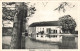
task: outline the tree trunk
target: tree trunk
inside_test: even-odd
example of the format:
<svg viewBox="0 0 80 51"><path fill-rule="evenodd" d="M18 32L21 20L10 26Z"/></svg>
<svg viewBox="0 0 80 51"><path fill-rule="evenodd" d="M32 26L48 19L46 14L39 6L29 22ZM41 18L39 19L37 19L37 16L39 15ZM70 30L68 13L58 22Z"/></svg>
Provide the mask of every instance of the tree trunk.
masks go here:
<svg viewBox="0 0 80 51"><path fill-rule="evenodd" d="M21 49L22 47L21 46L22 44L21 39L22 41L21 37L22 39L23 26L23 19L26 18L27 14L27 10L24 9L24 7L23 3L19 3L23 5L20 5L18 9L20 11L15 15L14 20L13 30L11 42L11 47L9 48L14 49Z"/></svg>
<svg viewBox="0 0 80 51"><path fill-rule="evenodd" d="M12 36L11 43L11 47L9 48L14 49L20 49L21 47L21 35L20 28L21 30L20 26L21 28L20 23L22 21L19 21L17 16L15 16L14 19L13 31ZM17 14L16 13L16 15L17 15Z"/></svg>

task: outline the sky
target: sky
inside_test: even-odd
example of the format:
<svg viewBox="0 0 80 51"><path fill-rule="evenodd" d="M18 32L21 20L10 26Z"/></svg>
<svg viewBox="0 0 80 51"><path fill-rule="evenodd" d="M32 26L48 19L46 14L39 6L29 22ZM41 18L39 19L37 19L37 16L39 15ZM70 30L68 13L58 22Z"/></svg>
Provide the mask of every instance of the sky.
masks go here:
<svg viewBox="0 0 80 51"><path fill-rule="evenodd" d="M69 2L71 5L71 7L74 5L76 6L72 8L67 7L66 8L66 12L65 13L56 11L53 10L58 7L61 2L34 2L31 4L35 3L35 5L34 5L36 9L35 15L34 13L29 19L28 23L29 25L34 22L38 22L47 21L55 21L59 19L61 17L65 15L71 15L74 20L75 18L76 23L78 23L78 21L77 21L79 16L78 15L78 3L76 2ZM46 3L47 3L47 4L46 5ZM77 27L76 28L77 30Z"/></svg>

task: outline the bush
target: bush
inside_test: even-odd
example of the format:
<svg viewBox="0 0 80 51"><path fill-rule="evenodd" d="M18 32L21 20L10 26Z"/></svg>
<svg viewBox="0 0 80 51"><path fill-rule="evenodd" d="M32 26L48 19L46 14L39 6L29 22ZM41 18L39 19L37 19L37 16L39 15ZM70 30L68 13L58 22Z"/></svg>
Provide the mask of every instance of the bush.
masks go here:
<svg viewBox="0 0 80 51"><path fill-rule="evenodd" d="M12 29L14 28L10 27L3 27L2 30L2 36L11 36L12 32Z"/></svg>

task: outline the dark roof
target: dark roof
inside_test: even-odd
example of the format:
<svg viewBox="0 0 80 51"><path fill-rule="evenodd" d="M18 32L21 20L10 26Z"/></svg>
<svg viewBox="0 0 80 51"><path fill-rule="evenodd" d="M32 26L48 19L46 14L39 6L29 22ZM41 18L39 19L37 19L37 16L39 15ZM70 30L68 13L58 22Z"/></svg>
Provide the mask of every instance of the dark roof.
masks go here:
<svg viewBox="0 0 80 51"><path fill-rule="evenodd" d="M32 27L41 26L60 26L59 21L48 21L44 22L37 22L33 23L28 27Z"/></svg>

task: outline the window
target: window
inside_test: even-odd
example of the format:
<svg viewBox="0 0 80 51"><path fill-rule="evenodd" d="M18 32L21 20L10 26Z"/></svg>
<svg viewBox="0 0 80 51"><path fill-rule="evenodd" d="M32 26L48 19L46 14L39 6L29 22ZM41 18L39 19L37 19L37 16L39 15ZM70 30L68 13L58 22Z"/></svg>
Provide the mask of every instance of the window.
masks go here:
<svg viewBox="0 0 80 51"><path fill-rule="evenodd" d="M50 34L49 37L50 38L51 38Z"/></svg>
<svg viewBox="0 0 80 51"><path fill-rule="evenodd" d="M50 34L51 34L51 28L47 28L47 33Z"/></svg>
<svg viewBox="0 0 80 51"><path fill-rule="evenodd" d="M55 33L57 33L57 30L55 30Z"/></svg>
<svg viewBox="0 0 80 51"><path fill-rule="evenodd" d="M57 33L57 30L53 30L53 33Z"/></svg>
<svg viewBox="0 0 80 51"><path fill-rule="evenodd" d="M41 37L43 37L42 34Z"/></svg>
<svg viewBox="0 0 80 51"><path fill-rule="evenodd" d="M53 30L54 32L55 34L55 30Z"/></svg>
<svg viewBox="0 0 80 51"><path fill-rule="evenodd" d="M37 36L38 38L38 35Z"/></svg>
<svg viewBox="0 0 80 51"><path fill-rule="evenodd" d="M57 35L54 36L57 37Z"/></svg>
<svg viewBox="0 0 80 51"><path fill-rule="evenodd" d="M53 37L57 37L57 35L53 35Z"/></svg>
<svg viewBox="0 0 80 51"><path fill-rule="evenodd" d="M49 34L53 34L57 33L57 30L49 28L47 28L47 33Z"/></svg>

